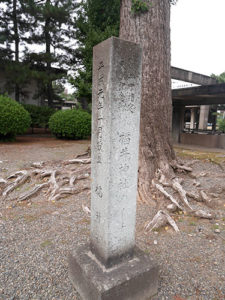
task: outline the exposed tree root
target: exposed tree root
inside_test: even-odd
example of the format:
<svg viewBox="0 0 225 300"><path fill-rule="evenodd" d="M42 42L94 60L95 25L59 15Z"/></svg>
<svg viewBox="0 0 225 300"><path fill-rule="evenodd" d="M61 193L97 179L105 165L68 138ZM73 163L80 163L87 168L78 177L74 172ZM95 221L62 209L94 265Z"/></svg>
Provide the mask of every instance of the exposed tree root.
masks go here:
<svg viewBox="0 0 225 300"><path fill-rule="evenodd" d="M170 164L173 169L176 170L180 170L188 172L192 172L193 170L191 167L183 165L178 164L176 161L172 161Z"/></svg>
<svg viewBox="0 0 225 300"><path fill-rule="evenodd" d="M177 191L180 196L181 199L187 207L188 208L191 210L193 210L193 209L190 205L188 201L186 192L183 188L179 182L180 181L176 178L172 180L172 188L176 191Z"/></svg>
<svg viewBox="0 0 225 300"><path fill-rule="evenodd" d="M91 211L86 205L85 207L82 203L82 208L85 213L89 216L91 216Z"/></svg>
<svg viewBox="0 0 225 300"><path fill-rule="evenodd" d="M38 162L32 163L30 169L19 171L10 175L7 179L0 179L1 195L2 199L6 200L6 198L20 202L28 200L34 197L43 190L46 196L49 201L56 201L69 195L73 195L89 189L90 185L88 181L90 176L90 166L91 158L85 158L79 159L76 157L75 159L58 162L54 166L52 162ZM18 193L17 190L22 190L27 183L29 191ZM79 156L79 157L87 155L87 152ZM30 191L30 186L34 185L34 186ZM74 168L74 163L77 166ZM14 191L14 194L11 196Z"/></svg>
<svg viewBox="0 0 225 300"><path fill-rule="evenodd" d="M5 186L7 183L7 181L2 178L0 178L0 186Z"/></svg>
<svg viewBox="0 0 225 300"><path fill-rule="evenodd" d="M203 210L195 210L197 211L193 211L193 215L200 218L211 219L213 218L213 214L209 212L207 212Z"/></svg>
<svg viewBox="0 0 225 300"><path fill-rule="evenodd" d="M186 191L186 195L190 198L191 198L198 202L202 202L201 197L198 192L193 191L195 192Z"/></svg>
<svg viewBox="0 0 225 300"><path fill-rule="evenodd" d="M46 187L48 187L49 184L48 183L44 183L42 184L37 184L32 191L31 191L20 196L19 196L18 200L19 202L22 201L28 200L30 198L35 195L42 189Z"/></svg>
<svg viewBox="0 0 225 300"><path fill-rule="evenodd" d="M176 207L180 208L182 211L182 208L172 195L171 195L164 189L162 185L154 183L154 182L153 180L153 184L156 188L157 189L167 198L174 204L176 205Z"/></svg>
<svg viewBox="0 0 225 300"><path fill-rule="evenodd" d="M49 201L56 201L69 195L74 195L86 190L90 190L90 168L91 158L87 156L88 152L80 155L74 159L56 162L38 162L32 163L29 169L16 172L12 174L6 179L0 177L0 195L4 200L9 199L19 202L30 200L42 192ZM155 178L152 182L152 187L167 199L167 204L165 209L160 209L151 222L149 222L145 228L147 232L168 224L170 224L177 233L179 229L172 217L169 215L179 209L186 214L201 218L213 219L212 213L202 209L197 209L189 203L189 199L206 204L210 207L211 200L204 190L200 190L200 184L195 178L201 177L207 174L202 172L194 176L192 169L188 166L184 166L173 161L171 165L174 171L188 172L193 178L193 191L187 191L183 188L182 183L183 179L175 176L166 177L161 170L157 170ZM139 182L138 199L141 204L149 204L148 200L149 196L145 188L146 185ZM90 216L90 209L86 206L82 206L83 211ZM18 190L22 190L27 183L29 190L18 193Z"/></svg>
<svg viewBox="0 0 225 300"><path fill-rule="evenodd" d="M202 201L209 205L211 202L211 200L207 195L205 191L201 190L200 192L201 198L202 196Z"/></svg>
<svg viewBox="0 0 225 300"><path fill-rule="evenodd" d="M14 178L16 178L15 182L10 183L3 191L2 195L3 197L3 199L7 197L8 194L17 188L21 185L26 182L29 176L28 177L28 172L25 170L21 170L23 171L19 171L11 175L7 178L8 180Z"/></svg>
<svg viewBox="0 0 225 300"><path fill-rule="evenodd" d="M147 204L148 205L149 204L147 200L148 198L143 195L143 188L141 192L140 188L139 187L138 192L138 202L142 203L143 204Z"/></svg>
<svg viewBox="0 0 225 300"><path fill-rule="evenodd" d="M64 162L65 165L72 164L77 164L82 163L83 164L87 164L91 163L91 158L87 158L89 159L76 159L68 160Z"/></svg>
<svg viewBox="0 0 225 300"><path fill-rule="evenodd" d="M145 228L145 230L151 230L149 231L156 229L165 225L168 223L173 227L176 232L179 232L179 229L175 222L170 216L167 212L160 210L155 216L152 221L147 224Z"/></svg>
<svg viewBox="0 0 225 300"><path fill-rule="evenodd" d="M186 214L201 218L212 219L213 215L212 213L202 209L196 209L192 207L189 202L188 197L198 202L203 202L207 205L210 204L211 200L205 192L201 190L200 193L198 190L190 192L187 192L182 186L182 179L176 177L171 179L167 179L160 169L156 173L156 179L152 181L152 185L157 190L167 199L172 203L167 206L166 210L159 210L157 214L154 217L152 221L148 223L145 229L150 231L166 225L168 223L173 227L176 232L180 231L179 230L174 220L170 217L169 213L174 212L178 209L186 213ZM179 169L183 169L181 171L192 172L192 168L187 167L176 164L172 162L172 166L174 170ZM198 188L199 184L194 179L193 185ZM173 194L167 190L172 188ZM173 195L176 194L176 197Z"/></svg>

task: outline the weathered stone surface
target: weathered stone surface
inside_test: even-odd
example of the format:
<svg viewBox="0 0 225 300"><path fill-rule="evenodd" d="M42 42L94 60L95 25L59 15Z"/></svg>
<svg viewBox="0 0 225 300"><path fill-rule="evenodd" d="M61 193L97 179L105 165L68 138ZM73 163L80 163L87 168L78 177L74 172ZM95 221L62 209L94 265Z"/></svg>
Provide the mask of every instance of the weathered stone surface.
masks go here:
<svg viewBox="0 0 225 300"><path fill-rule="evenodd" d="M72 282L79 293L83 300L148 300L157 293L158 281L158 268L151 260L148 255L145 254L135 247L133 259L125 260L119 264L107 269L94 256L90 250L89 246L83 246L75 252L69 258L69 274Z"/></svg>
<svg viewBox="0 0 225 300"><path fill-rule="evenodd" d="M149 257L135 247L136 200L137 190L139 135L141 93L141 60L142 52L139 45L116 38L111 38L94 47L92 118L92 188L91 211L91 244L80 248L69 257L69 267L70 277L76 289L84 300L146 300L157 293L158 281L158 268Z"/></svg>
<svg viewBox="0 0 225 300"><path fill-rule="evenodd" d="M139 45L113 37L105 41L94 47L93 80L92 121L92 178L91 223L91 243L92 251L101 259L104 264L109 266L116 262L120 257L132 254L135 243L136 204L138 163L139 133L141 92L141 62L142 52Z"/></svg>

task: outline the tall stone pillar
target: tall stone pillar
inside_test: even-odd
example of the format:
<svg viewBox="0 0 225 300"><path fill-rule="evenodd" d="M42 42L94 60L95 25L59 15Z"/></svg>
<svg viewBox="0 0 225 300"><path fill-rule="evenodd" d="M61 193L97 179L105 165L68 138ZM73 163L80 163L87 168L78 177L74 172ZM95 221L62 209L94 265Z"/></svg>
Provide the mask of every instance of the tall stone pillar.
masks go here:
<svg viewBox="0 0 225 300"><path fill-rule="evenodd" d="M141 50L138 45L115 38L111 38L94 48L93 65L93 90L92 113L92 179L91 202L91 244L92 250L99 259L106 265L111 265L122 256L133 251L135 242L136 202L137 190L138 156L141 92Z"/></svg>
<svg viewBox="0 0 225 300"><path fill-rule="evenodd" d="M90 244L76 250L70 257L70 276L74 285L84 300L147 300L157 292L158 278L158 269L149 257L135 247L136 200L137 192L139 133L141 96L142 52L140 46L134 43L115 38L111 38L94 47L93 68L92 131L92 177L91 200L91 231Z"/></svg>
<svg viewBox="0 0 225 300"><path fill-rule="evenodd" d="M210 106L208 105L202 105L200 108L199 123L199 129L202 130L207 130L208 120L209 114L209 110Z"/></svg>

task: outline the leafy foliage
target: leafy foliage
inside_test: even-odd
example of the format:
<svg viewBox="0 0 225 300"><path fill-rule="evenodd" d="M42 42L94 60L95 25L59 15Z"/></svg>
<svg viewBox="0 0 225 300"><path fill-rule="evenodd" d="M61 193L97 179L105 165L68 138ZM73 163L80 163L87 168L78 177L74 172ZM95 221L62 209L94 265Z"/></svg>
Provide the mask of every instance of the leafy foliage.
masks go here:
<svg viewBox="0 0 225 300"><path fill-rule="evenodd" d="M7 79L7 93L15 92L15 99L19 101L28 79L32 78L37 80L39 84L39 92L36 97L47 98L51 106L55 97L54 90L52 86L52 82L65 76L65 71L59 72L51 66L64 68L74 62L74 51L71 43L75 43L73 37L72 22L74 7L74 1L70 0L2 0L0 4L0 64L5 63L6 67L10 63L10 70L14 71L7 73L8 69L4 69ZM39 45L42 47L34 47L34 45ZM25 65L28 70L23 70ZM15 73L13 77L11 73ZM13 60L13 63L9 62Z"/></svg>
<svg viewBox="0 0 225 300"><path fill-rule="evenodd" d="M49 127L51 131L57 138L66 139L84 139L90 136L91 134L91 118L90 114L84 111L80 110L73 109L71 110L63 110L59 111L52 115L49 121Z"/></svg>
<svg viewBox="0 0 225 300"><path fill-rule="evenodd" d="M215 80L216 78L218 82L221 83L225 83L225 72L224 72L219 75L212 74L211 77L215 78Z"/></svg>
<svg viewBox="0 0 225 300"><path fill-rule="evenodd" d="M15 92L15 99L19 102L22 91L26 83L26 71L23 66L20 62L20 56L21 52L20 48L21 44L25 42L27 38L26 33L29 29L30 23L30 19L26 12L25 8L27 3L26 1L18 0L1 0L0 7L0 44L2 44L0 47L0 63L4 71L6 78L6 83L5 87L2 87L2 92L7 91L8 93Z"/></svg>
<svg viewBox="0 0 225 300"><path fill-rule="evenodd" d="M76 96L78 99L84 97L91 101L92 73L92 59L93 47L104 40L112 36L119 36L120 3L120 0L109 1L101 0L82 0L77 6L74 26L75 28L75 37L78 42L78 47L76 51L77 63L78 68L76 77L70 77L70 83L77 89Z"/></svg>
<svg viewBox="0 0 225 300"><path fill-rule="evenodd" d="M14 55L15 61L18 61L19 53L19 43L24 42L26 38L25 39L24 33L28 30L29 24L29 18L26 13L25 6L26 1L18 0L1 0L0 15L0 45L6 43L6 47L0 46L1 54L0 59L4 60L5 59L12 59ZM15 51L12 50L12 46L14 47Z"/></svg>
<svg viewBox="0 0 225 300"><path fill-rule="evenodd" d="M72 18L74 6L74 2L71 0L30 0L28 10L29 14L32 18L33 22L36 26L32 26L30 30L32 34L27 42L30 44L37 44L45 46L45 50L41 52L27 52L25 56L25 61L29 64L45 68L44 72L33 72L33 77L38 79L42 87L40 90L41 94L45 96L48 100L48 105L53 107L53 100L55 97L54 90L52 86L52 81L62 78L65 74L61 73L57 73L52 70L52 65L56 64L61 67L64 66L68 66L73 60L74 55L71 43L73 39Z"/></svg>
<svg viewBox="0 0 225 300"><path fill-rule="evenodd" d="M79 4L77 4L75 21L74 25L75 31L75 37L78 42L78 46L76 53L77 62L76 67L79 66L77 73L74 77L70 76L70 83L77 89L76 95L77 99L86 97L90 103L91 101L92 75L92 50L94 46L112 36L119 36L120 18L120 0L109 1L103 0L81 0ZM151 0L130 0L132 3L132 11L135 12L147 11L151 4ZM177 0L170 0L170 4L175 4Z"/></svg>
<svg viewBox="0 0 225 300"><path fill-rule="evenodd" d="M55 109L49 107L43 106L38 106L27 104L23 104L23 106L29 113L31 117L31 127L34 128L46 128L48 127L48 123L51 116L52 115L55 113Z"/></svg>
<svg viewBox="0 0 225 300"><path fill-rule="evenodd" d="M151 6L151 1L149 0L131 0L132 2L131 10L134 15L137 14L135 15L139 14L144 13L148 11L150 6ZM176 4L177 0L170 0L170 4L172 5Z"/></svg>
<svg viewBox="0 0 225 300"><path fill-rule="evenodd" d="M29 113L23 108L23 106L18 103L7 96L5 95L0 95L0 139L3 140L8 140L14 138L16 135L25 133L28 128L29 128L31 121L31 120Z"/></svg>
<svg viewBox="0 0 225 300"><path fill-rule="evenodd" d="M217 120L219 131L220 131L224 133L225 133L225 119L224 118L220 118L219 120L218 118L218 122Z"/></svg>
<svg viewBox="0 0 225 300"><path fill-rule="evenodd" d="M132 0L132 5L131 10L133 14L138 14L143 13L148 11L149 7L149 4L151 3L148 3L142 0Z"/></svg>
<svg viewBox="0 0 225 300"><path fill-rule="evenodd" d="M28 65L21 64L20 62L12 61L7 61L1 63L1 67L4 74L5 80L5 84L0 87L0 93L2 94L6 93L8 94L12 94L16 91L15 87L19 87L19 99L21 95L25 97L27 96L26 90L25 88L29 82L30 81L31 71ZM18 97L16 100L18 101Z"/></svg>

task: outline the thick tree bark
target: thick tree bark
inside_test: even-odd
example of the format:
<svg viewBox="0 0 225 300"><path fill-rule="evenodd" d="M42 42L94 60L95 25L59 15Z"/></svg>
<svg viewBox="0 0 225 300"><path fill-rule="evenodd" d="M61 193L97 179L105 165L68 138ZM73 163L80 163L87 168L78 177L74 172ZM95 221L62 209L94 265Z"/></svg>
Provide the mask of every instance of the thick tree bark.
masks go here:
<svg viewBox="0 0 225 300"><path fill-rule="evenodd" d="M149 197L150 185L157 169L161 169L163 173L170 175L172 171L169 164L175 157L171 139L172 115L171 83L170 70L170 4L169 0L152 0L148 2L151 4L147 12L136 15L132 14L131 9L131 0L122 0L121 4L120 21L120 38L141 44L143 48L142 94L141 117L141 124L139 164L139 192L142 197Z"/></svg>
<svg viewBox="0 0 225 300"><path fill-rule="evenodd" d="M13 25L14 31L15 49L15 60L18 64L19 62L19 36L18 29L17 12L17 0L13 0ZM18 84L15 84L15 100L18 102L20 102L20 89Z"/></svg>
<svg viewBox="0 0 225 300"><path fill-rule="evenodd" d="M53 99L52 86L52 82L50 78L51 70L51 63L50 59L51 53L51 45L50 26L50 19L51 18L47 17L45 23L45 42L47 58L47 64L48 82L46 88L46 92L48 101L48 105L49 107L53 107ZM50 5L50 0L46 0L46 5Z"/></svg>

